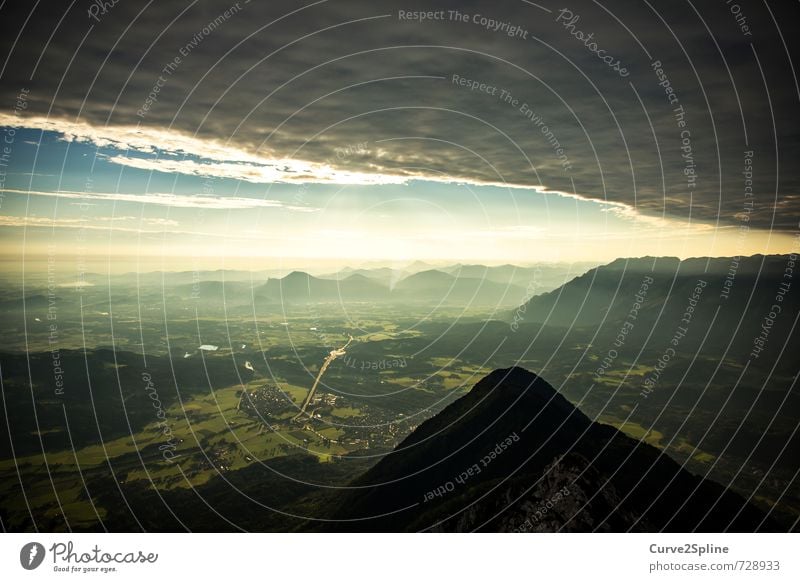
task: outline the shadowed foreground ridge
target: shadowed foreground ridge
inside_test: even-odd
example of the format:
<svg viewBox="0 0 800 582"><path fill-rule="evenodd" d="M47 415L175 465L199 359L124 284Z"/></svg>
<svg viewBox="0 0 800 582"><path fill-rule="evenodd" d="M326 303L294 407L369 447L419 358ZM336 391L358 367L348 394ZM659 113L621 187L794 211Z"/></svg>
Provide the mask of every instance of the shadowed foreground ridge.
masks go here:
<svg viewBox="0 0 800 582"><path fill-rule="evenodd" d="M776 531L774 522L738 495L715 483L690 474L658 449L629 437L613 427L593 422L538 376L520 367L494 371L480 381L469 393L421 425L390 454L352 483L356 488L338 498L335 519L342 520L327 529L358 531L663 531Z"/></svg>

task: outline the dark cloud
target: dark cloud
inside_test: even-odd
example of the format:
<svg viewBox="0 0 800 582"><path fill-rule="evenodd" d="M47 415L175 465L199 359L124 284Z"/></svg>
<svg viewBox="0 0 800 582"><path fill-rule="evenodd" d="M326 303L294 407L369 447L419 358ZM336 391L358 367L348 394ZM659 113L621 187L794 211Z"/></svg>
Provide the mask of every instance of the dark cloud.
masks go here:
<svg viewBox="0 0 800 582"><path fill-rule="evenodd" d="M509 1L498 5L488 2L240 2L234 15L218 20L234 2L119 2L94 20L86 13L94 3L81 0L73 4L6 2L0 12L3 25L1 107L9 110L19 89L30 88L30 112L111 125L137 123L227 140L265 154L331 161L349 170L438 174L458 179L527 184L630 204L648 215L666 214L701 221L737 224L745 205L744 152L753 151L754 203L751 226L796 230L800 207L798 176L798 86L792 63L798 42L791 28L800 15L797 3L654 2L574 3L565 5L580 19L568 29L555 19L564 3ZM682 128L651 64L658 60L685 113ZM398 11L444 11L445 19L419 23L398 18ZM453 84L453 74L498 88L495 96ZM166 79L156 102L142 119L136 115L161 74ZM367 141L371 154L336 158L336 149ZM630 73L623 77L591 51L596 47ZM471 20L478 14L509 26L493 31ZM569 32L594 33L588 47ZM182 61L170 76L161 72L177 56ZM523 102L536 114L539 126L520 111ZM448 9L468 15L469 22L449 19ZM500 99L503 89L519 101L514 105ZM691 145L691 160L682 157L681 146ZM521 29L516 37L503 32L513 25ZM685 174L688 167L697 172L694 184ZM739 6L739 21L730 8Z"/></svg>

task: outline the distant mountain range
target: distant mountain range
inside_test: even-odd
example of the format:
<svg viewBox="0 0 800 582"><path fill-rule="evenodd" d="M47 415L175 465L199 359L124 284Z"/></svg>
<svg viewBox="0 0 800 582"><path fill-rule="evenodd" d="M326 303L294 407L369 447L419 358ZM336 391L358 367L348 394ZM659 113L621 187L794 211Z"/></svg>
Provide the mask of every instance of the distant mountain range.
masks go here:
<svg viewBox="0 0 800 582"><path fill-rule="evenodd" d="M518 305L534 295L557 287L576 274L574 268L583 268L578 265L523 267L508 265L492 267L481 265L454 265L437 269L414 270L420 267L429 267L423 263L415 263L401 271L383 267L371 269L347 269L321 277L315 277L303 272L294 272L281 279L270 279L255 292L258 298L291 303L326 301L376 301L429 302L463 305Z"/></svg>
<svg viewBox="0 0 800 582"><path fill-rule="evenodd" d="M384 298L390 290L381 284L357 273L339 281L315 277L303 272L297 271L279 279L275 278L268 279L266 283L256 290L257 297L283 303L319 302L338 301L346 302L353 301L380 300Z"/></svg>
<svg viewBox="0 0 800 582"><path fill-rule="evenodd" d="M231 270L173 271L117 274L86 274L82 279L84 297L95 296L101 301L109 294L103 290L108 287L126 289L137 286L140 299L196 300L207 302L207 306L242 306L255 300L263 304L284 304L318 302L423 302L467 307L471 305L513 307L536 295L556 288L589 267L588 263L550 264L528 267L509 265L493 266L456 264L436 268L421 260L396 268L384 266L349 268L319 276L296 270L284 275L280 270L260 271ZM78 298L73 288L76 280L65 275L56 282L61 296L59 304L65 306ZM0 311L10 312L23 308L23 300L9 287L4 295L0 294ZM30 293L26 300L35 310L46 297L46 285L33 281L27 287Z"/></svg>
<svg viewBox="0 0 800 582"><path fill-rule="evenodd" d="M270 279L255 292L258 298L283 303L322 302L335 301L344 303L362 301L383 302L387 301L408 302L432 302L467 306L475 304L490 305L515 305L525 298L525 289L515 285L506 285L483 279L459 277L435 270L428 270L407 276L391 288L378 279L359 273L354 273L338 280L317 278L303 272L294 272L281 279Z"/></svg>
<svg viewBox="0 0 800 582"><path fill-rule="evenodd" d="M691 475L658 449L631 438L612 427L591 421L541 378L519 367L493 371L467 394L415 429L396 449L351 484L352 488L335 499L334 520L322 529L361 531L481 531L500 532L523 531L669 531L676 532L765 531L777 529L773 521L743 498L713 482Z"/></svg>

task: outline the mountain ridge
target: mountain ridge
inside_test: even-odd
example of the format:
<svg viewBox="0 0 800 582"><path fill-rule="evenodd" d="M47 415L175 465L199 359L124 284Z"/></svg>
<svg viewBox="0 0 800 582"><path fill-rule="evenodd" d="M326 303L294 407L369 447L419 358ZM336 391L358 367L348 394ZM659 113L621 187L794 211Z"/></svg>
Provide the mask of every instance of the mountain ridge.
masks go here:
<svg viewBox="0 0 800 582"><path fill-rule="evenodd" d="M749 531L776 528L770 519L735 493L689 473L655 447L631 438L610 426L591 421L543 379L519 366L493 371L477 383L471 391L419 426L395 450L351 483L353 488L339 498L328 529L354 531L518 531L527 522L531 531ZM547 520L536 516L540 503L552 510Z"/></svg>

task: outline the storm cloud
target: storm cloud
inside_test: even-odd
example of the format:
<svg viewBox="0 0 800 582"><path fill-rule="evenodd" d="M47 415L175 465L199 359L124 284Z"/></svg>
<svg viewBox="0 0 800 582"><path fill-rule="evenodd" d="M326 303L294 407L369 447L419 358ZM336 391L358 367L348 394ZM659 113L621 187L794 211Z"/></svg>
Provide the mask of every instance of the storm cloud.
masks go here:
<svg viewBox="0 0 800 582"><path fill-rule="evenodd" d="M798 176L798 83L793 64L798 42L790 27L800 16L797 3L727 2L523 2L245 2L6 2L0 12L2 27L0 112L11 115L20 92L26 92L26 106L16 122L45 117L66 127L77 122L109 130L137 126L145 132L165 131L225 145L249 160L298 160L358 176L366 174L526 186L619 203L647 216L664 216L719 225L796 230L800 208ZM174 160L168 171L182 171Z"/></svg>

